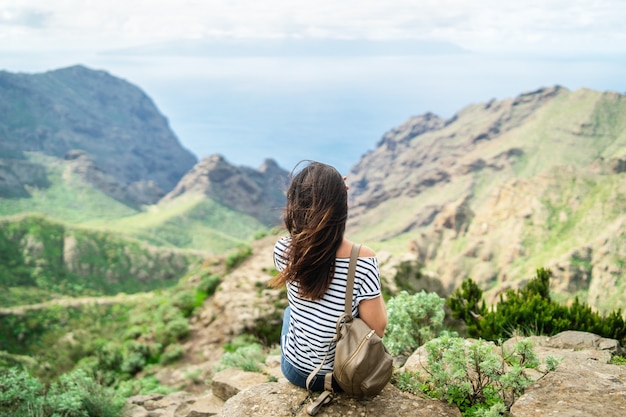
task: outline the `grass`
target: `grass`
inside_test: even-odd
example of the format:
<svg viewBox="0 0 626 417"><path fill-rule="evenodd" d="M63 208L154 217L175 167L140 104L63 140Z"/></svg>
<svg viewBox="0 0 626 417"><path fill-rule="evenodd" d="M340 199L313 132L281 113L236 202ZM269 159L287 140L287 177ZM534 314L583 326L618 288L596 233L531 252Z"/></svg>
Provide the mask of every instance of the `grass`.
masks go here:
<svg viewBox="0 0 626 417"><path fill-rule="evenodd" d="M81 223L94 218L107 220L135 214L137 210L104 194L78 178L67 173L65 168L60 160L38 153L27 153L28 161L44 166L50 186L46 188L26 187L31 197L21 198L0 198L0 216L8 216L26 212L39 213L73 224Z"/></svg>
<svg viewBox="0 0 626 417"><path fill-rule="evenodd" d="M110 221L95 220L84 224L92 227L101 228L133 236L139 239L148 241L154 245L204 250L214 253L222 253L252 239L255 233L266 227L258 221L250 216L233 210L215 201L204 196L198 195L168 203L150 207L144 212Z"/></svg>

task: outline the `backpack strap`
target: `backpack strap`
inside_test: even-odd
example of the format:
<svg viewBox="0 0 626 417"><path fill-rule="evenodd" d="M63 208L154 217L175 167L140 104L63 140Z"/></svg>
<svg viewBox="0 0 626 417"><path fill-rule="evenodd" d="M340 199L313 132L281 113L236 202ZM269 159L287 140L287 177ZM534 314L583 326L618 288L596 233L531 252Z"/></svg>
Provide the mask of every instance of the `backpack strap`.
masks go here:
<svg viewBox="0 0 626 417"><path fill-rule="evenodd" d="M351 252L350 261L347 276L346 290L345 297L345 313L351 320L352 316L352 301L353 295L356 266L357 261L359 252L362 244L353 244Z"/></svg>

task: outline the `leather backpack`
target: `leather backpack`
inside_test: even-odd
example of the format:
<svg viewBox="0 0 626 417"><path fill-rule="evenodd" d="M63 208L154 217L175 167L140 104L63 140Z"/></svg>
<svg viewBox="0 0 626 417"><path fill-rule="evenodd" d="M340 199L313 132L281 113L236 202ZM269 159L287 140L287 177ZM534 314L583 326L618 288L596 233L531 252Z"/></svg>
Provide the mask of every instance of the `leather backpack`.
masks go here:
<svg viewBox="0 0 626 417"><path fill-rule="evenodd" d="M331 401L334 394L332 386L333 379L344 392L354 397L372 397L380 393L389 381L393 371L393 360L384 345L381 339L364 321L359 318L352 317L352 299L357 259L361 244L353 244L348 272L345 299L345 312L337 321L335 338L332 340L326 355L321 364L307 378L307 388L325 363L331 347L336 343L334 366L333 371L326 374L324 380L324 391L307 409L308 415L315 415L323 405L327 404Z"/></svg>

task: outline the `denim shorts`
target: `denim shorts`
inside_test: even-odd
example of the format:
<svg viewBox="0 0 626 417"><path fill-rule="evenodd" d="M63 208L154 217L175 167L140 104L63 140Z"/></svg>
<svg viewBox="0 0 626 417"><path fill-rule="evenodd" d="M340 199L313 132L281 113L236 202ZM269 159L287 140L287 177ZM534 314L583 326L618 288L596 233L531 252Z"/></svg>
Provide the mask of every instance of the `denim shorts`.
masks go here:
<svg viewBox="0 0 626 417"><path fill-rule="evenodd" d="M305 372L300 370L291 363L283 354L282 349L289 325L290 307L287 307L284 314L283 323L281 334L281 370L286 379L295 385L306 389L306 381L309 375ZM324 374L319 374L314 377L310 387L311 391L324 391ZM339 390L339 388L333 379L333 387L335 390Z"/></svg>

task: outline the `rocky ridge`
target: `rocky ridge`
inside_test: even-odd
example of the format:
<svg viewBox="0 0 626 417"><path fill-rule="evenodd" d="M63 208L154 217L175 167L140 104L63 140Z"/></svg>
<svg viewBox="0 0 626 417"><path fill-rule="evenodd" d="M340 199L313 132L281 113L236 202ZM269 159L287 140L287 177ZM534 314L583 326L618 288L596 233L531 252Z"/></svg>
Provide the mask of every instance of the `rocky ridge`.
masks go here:
<svg viewBox="0 0 626 417"><path fill-rule="evenodd" d="M603 311L625 307L626 285L622 260L626 254L625 215L626 185L624 149L626 122L626 95L585 90L570 91L557 85L521 95L515 98L468 106L449 119L443 119L431 114L415 117L384 135L377 147L362 158L349 174L351 216L348 227L359 240L371 243L379 251L390 251L396 255L409 252L423 265L425 274L442 283L440 295L445 296L469 276L489 291L490 303L502 290L518 287L534 274L536 267L549 267L554 272L554 291L567 298L576 293L591 305Z"/></svg>
<svg viewBox="0 0 626 417"><path fill-rule="evenodd" d="M167 202L187 196L200 194L225 204L233 209L250 215L256 218L266 225L275 226L279 224L281 213L285 203L285 192L288 180L288 172L279 167L273 159L267 159L258 170L245 167L238 167L229 163L220 155L213 155L203 159L197 164L182 178L174 189L163 198L160 202Z"/></svg>
<svg viewBox="0 0 626 417"><path fill-rule="evenodd" d="M608 364L611 356L622 349L615 340L602 338L589 333L568 331L551 337L534 337L530 339L541 360L550 355L563 359L556 370L544 376L541 372L534 374L535 382L514 404L511 410L511 417L535 417L553 415L569 417L582 416L622 417L626 411L626 366ZM212 390L195 395L184 392L179 392L165 396L160 394L132 397L128 399L124 417L200 417L211 416L234 417L273 417L307 416L308 392L289 383L281 376L277 357L269 357L263 374L227 369L215 375L212 382ZM344 416L350 415L414 417L427 416L460 417L460 413L456 406L420 395L414 395L402 392L390 384L374 399L359 400L340 394L318 413L319 417ZM397 372L407 370L418 371L424 360L424 350L420 347ZM278 378L277 382L267 382L268 374ZM512 344L518 340L514 338L506 342L505 346Z"/></svg>

